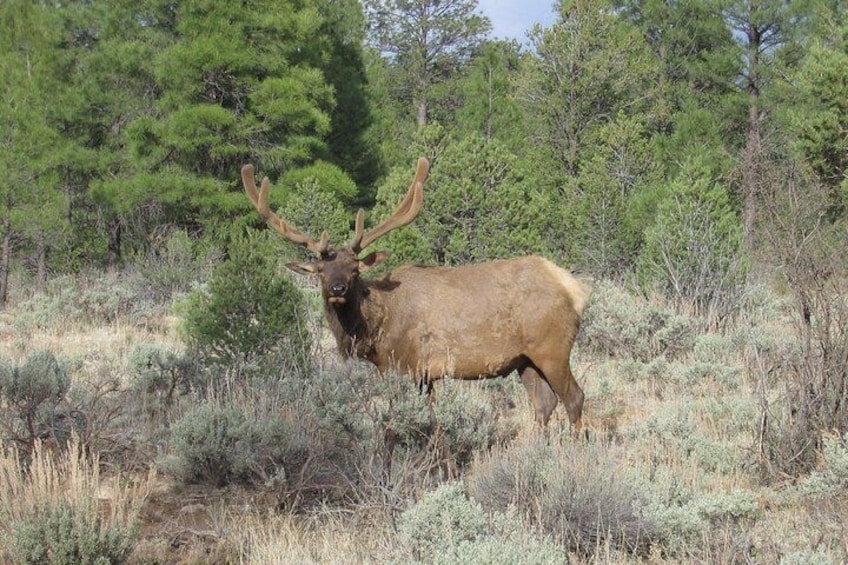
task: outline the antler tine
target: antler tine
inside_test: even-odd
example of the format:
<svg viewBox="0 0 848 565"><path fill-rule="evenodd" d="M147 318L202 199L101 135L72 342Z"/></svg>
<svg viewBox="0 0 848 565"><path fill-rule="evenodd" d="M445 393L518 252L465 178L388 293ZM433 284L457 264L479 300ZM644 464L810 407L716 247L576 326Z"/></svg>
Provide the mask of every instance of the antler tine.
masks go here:
<svg viewBox="0 0 848 565"><path fill-rule="evenodd" d="M357 212L355 220L355 230L353 239L350 244L350 247L358 253L362 249L361 242L364 235L364 221L365 211L361 207Z"/></svg>
<svg viewBox="0 0 848 565"><path fill-rule="evenodd" d="M327 232L323 232L319 242L296 229L271 211L269 204L270 182L267 177L263 178L258 193L255 184L254 169L252 165L247 164L242 167L241 174L244 187L248 196L260 215L265 220L267 224L290 241L297 244L303 245L312 252L321 257L329 248L329 236Z"/></svg>
<svg viewBox="0 0 848 565"><path fill-rule="evenodd" d="M350 247L357 253L387 233L397 228L407 225L413 221L421 210L423 203L423 187L429 171L429 161L422 156L418 161L416 174L403 200L391 216L380 225L366 234L364 232L364 211L360 209L356 217L355 235Z"/></svg>

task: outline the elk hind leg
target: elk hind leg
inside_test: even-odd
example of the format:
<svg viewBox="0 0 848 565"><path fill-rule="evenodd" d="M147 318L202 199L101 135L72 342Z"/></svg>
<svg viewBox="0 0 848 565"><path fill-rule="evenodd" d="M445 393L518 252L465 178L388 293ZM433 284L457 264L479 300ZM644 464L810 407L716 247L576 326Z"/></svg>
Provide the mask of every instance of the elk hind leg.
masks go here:
<svg viewBox="0 0 848 565"><path fill-rule="evenodd" d="M563 403L568 414L575 435L579 436L582 429L582 412L584 400L584 393L576 381L570 367L569 358L562 359L562 356L555 356L537 364L547 382Z"/></svg>
<svg viewBox="0 0 848 565"><path fill-rule="evenodd" d="M542 426L546 426L558 402L557 396L549 384L534 366L529 364L521 370L520 375L522 383L527 391L535 410L535 421Z"/></svg>

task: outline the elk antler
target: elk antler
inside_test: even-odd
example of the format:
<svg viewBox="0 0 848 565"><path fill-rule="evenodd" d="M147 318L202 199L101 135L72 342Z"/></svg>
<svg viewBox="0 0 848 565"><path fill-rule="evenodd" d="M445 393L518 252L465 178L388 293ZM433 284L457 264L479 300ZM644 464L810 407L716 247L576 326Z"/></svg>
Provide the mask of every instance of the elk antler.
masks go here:
<svg viewBox="0 0 848 565"><path fill-rule="evenodd" d="M364 232L364 210L360 208L356 215L355 228L355 234L350 246L356 254L387 233L397 228L407 225L413 221L420 211L423 204L423 186L428 174L429 164L427 158L421 157L418 161L416 174L403 200L391 216L380 225L367 233Z"/></svg>
<svg viewBox="0 0 848 565"><path fill-rule="evenodd" d="M318 256L325 254L329 246L329 237L327 231L323 232L320 241L316 241L307 235L299 231L283 220L270 210L269 201L270 182L267 177L263 178L258 194L255 183L254 170L252 165L248 164L242 167L241 174L245 191L259 213L270 226L290 241L297 244L303 245Z"/></svg>

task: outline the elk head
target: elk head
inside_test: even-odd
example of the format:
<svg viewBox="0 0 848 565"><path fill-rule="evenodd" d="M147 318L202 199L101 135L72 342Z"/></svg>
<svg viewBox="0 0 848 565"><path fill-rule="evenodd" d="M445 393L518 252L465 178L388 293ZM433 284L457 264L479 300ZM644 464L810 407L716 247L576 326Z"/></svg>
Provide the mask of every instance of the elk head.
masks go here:
<svg viewBox="0 0 848 565"><path fill-rule="evenodd" d="M428 160L421 156L418 162L416 174L404 199L391 216L380 225L366 233L364 227L364 210L360 208L356 215L354 236L350 243L340 248L335 248L330 245L328 233L324 232L318 241L299 231L270 210L269 203L270 180L265 176L258 192L256 188L253 166L248 164L243 167L241 172L244 188L259 213L270 226L291 242L304 246L316 256L313 260L302 263L291 263L286 266L301 274L319 276L323 295L328 304L344 305L357 287L357 281L360 274L377 265L388 257L387 252L373 252L362 258L358 258L361 251L389 232L412 222L420 211L423 203L423 184L427 177L429 166Z"/></svg>

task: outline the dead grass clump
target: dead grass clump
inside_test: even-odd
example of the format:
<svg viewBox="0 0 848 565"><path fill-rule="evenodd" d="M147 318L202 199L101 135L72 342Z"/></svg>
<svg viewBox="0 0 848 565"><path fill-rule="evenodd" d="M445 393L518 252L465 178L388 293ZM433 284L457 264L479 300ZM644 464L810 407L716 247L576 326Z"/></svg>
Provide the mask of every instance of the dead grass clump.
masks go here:
<svg viewBox="0 0 848 565"><path fill-rule="evenodd" d="M229 563L237 562L246 565L332 565L391 562L389 558L392 532L385 525L364 523L351 519L348 514L325 509L313 515L298 515L266 513L248 513L226 512L221 523L227 531L227 540L231 547Z"/></svg>
<svg viewBox="0 0 848 565"><path fill-rule="evenodd" d="M588 556L611 548L638 555L647 554L657 533L655 525L642 515L643 500L639 491L628 485L620 467L599 444L577 444L566 441L558 442L535 438L493 450L476 461L468 474L469 490L473 498L488 510L504 511L514 506L519 513L579 554Z"/></svg>
<svg viewBox="0 0 848 565"><path fill-rule="evenodd" d="M65 450L57 453L40 443L35 444L28 466L22 459L20 451L14 448L0 454L0 555L13 563L43 563L61 565L125 562L132 551L138 529L139 512L150 487L152 475L136 482L117 477L108 481L101 478L98 456L88 456L77 439L73 438Z"/></svg>
<svg viewBox="0 0 848 565"><path fill-rule="evenodd" d="M748 530L749 543L759 563L779 563L787 565L848 563L848 515L844 512L848 501L848 493L843 491L838 494L822 498L800 499L787 492L773 497L768 507L768 519L759 522Z"/></svg>
<svg viewBox="0 0 848 565"><path fill-rule="evenodd" d="M787 363L760 347L751 353L758 362L757 373L761 409L759 442L761 475L770 480L781 480L787 475L796 477L811 470L815 465L822 447L823 431L848 432L848 286L848 253L845 245L846 219L834 205L832 188L824 185L807 165L776 152L767 185L768 193L761 214L760 235L764 241L760 251L765 262L781 266L775 271L793 297L795 312L793 324L800 347L800 363Z"/></svg>

